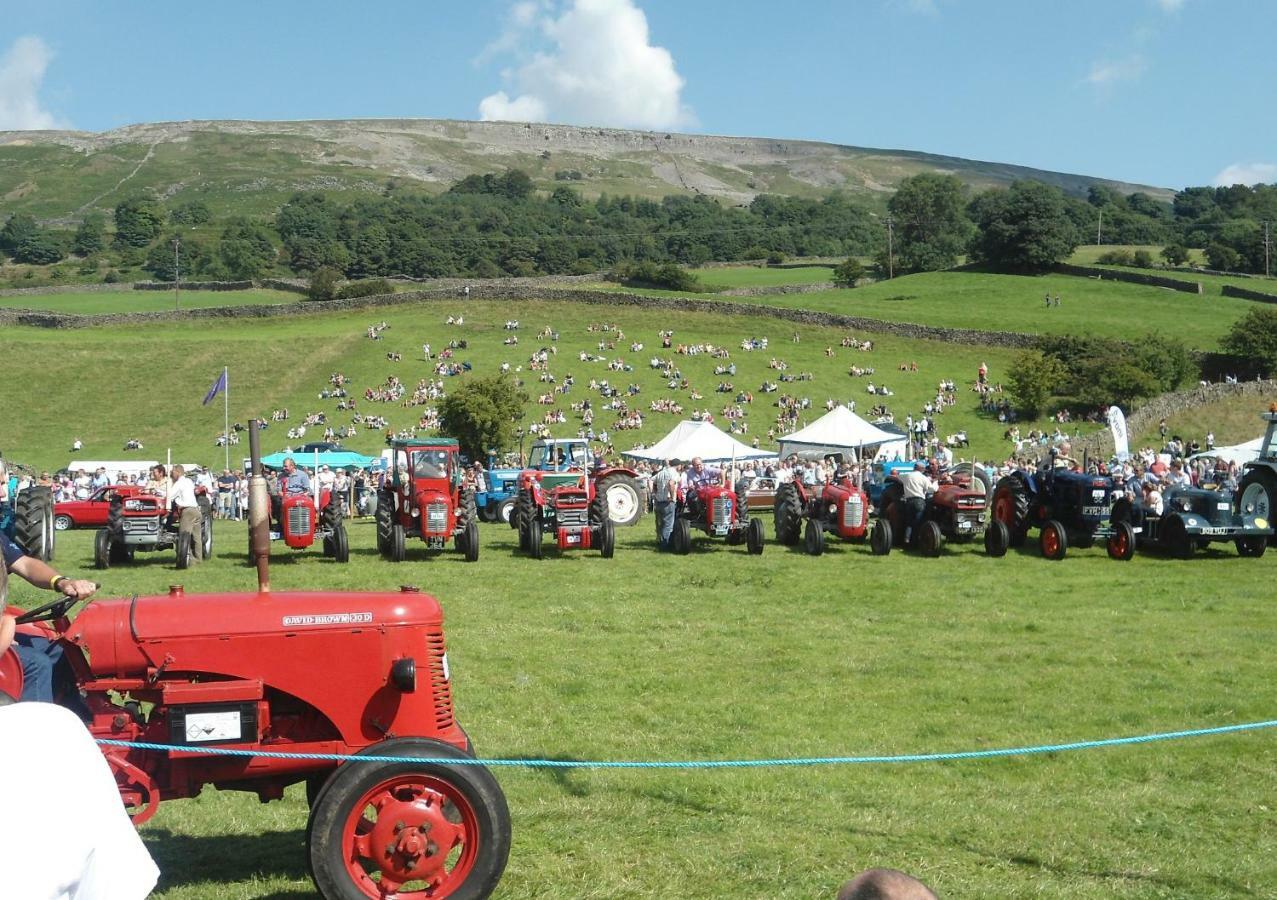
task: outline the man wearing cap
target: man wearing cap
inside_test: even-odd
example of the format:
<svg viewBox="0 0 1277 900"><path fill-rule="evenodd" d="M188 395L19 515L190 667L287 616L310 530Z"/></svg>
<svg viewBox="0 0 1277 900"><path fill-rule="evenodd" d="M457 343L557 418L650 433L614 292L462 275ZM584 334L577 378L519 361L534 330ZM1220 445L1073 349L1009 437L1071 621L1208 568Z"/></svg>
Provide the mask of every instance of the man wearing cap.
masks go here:
<svg viewBox="0 0 1277 900"><path fill-rule="evenodd" d="M653 507L655 514L658 549L663 551L670 549L669 544L673 529L680 475L677 468L678 460L668 459L652 478L652 489Z"/></svg>
<svg viewBox="0 0 1277 900"><path fill-rule="evenodd" d="M907 546L914 531L921 522L925 513L926 499L929 493L934 493L938 488L938 483L926 474L924 461L917 461L912 471L897 475L903 487L902 500L904 507L904 521L906 528L903 540Z"/></svg>

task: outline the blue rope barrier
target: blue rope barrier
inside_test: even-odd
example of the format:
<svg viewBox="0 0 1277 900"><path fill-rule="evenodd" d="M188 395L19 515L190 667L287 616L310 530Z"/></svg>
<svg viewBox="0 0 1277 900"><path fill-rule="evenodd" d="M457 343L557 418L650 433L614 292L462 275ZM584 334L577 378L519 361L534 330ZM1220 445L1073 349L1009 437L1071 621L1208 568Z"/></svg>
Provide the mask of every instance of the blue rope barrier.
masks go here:
<svg viewBox="0 0 1277 900"><path fill-rule="evenodd" d="M301 753L278 751L176 745L104 739L96 741L101 745L143 750L192 752L210 755L347 762L415 763L558 769L714 769L937 762L1024 756L1141 744L1262 730L1277 727L1277 719L1240 724L1113 738L1031 746L970 751L896 755L850 756L740 760L640 761L592 761L533 759L485 759Z"/></svg>

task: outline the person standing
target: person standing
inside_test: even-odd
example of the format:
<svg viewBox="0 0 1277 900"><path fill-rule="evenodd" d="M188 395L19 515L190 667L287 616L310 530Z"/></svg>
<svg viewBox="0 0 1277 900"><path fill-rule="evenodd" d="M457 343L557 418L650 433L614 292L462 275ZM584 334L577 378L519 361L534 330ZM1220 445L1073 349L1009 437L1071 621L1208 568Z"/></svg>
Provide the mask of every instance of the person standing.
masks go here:
<svg viewBox="0 0 1277 900"><path fill-rule="evenodd" d="M220 518L226 520L233 518L234 502L235 477L229 469L225 469L217 481L218 510Z"/></svg>
<svg viewBox="0 0 1277 900"><path fill-rule="evenodd" d="M924 463L920 461L915 463L913 471L902 473L897 476L902 486L902 501L904 505L904 520L906 528L903 541L908 546L925 514L927 496L938 490L938 484L926 474Z"/></svg>
<svg viewBox="0 0 1277 900"><path fill-rule="evenodd" d="M191 535L192 545L192 558L197 561L203 560L203 516L196 498L194 483L186 475L182 465L176 463L171 470L172 483L168 495L170 506L176 514L179 534L186 533Z"/></svg>
<svg viewBox="0 0 1277 900"><path fill-rule="evenodd" d="M666 460L662 468L653 476L651 493L655 515L658 549L664 551L670 549L670 538L672 534L676 509L678 488L680 477L676 460Z"/></svg>

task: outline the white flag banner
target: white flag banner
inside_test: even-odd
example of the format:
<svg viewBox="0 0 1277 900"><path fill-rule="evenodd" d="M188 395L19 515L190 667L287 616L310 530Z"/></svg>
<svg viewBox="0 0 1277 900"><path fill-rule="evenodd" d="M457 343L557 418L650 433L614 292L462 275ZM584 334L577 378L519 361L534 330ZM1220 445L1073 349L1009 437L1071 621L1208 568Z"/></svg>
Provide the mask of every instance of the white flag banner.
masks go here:
<svg viewBox="0 0 1277 900"><path fill-rule="evenodd" d="M1125 418L1120 408L1112 404L1108 409L1107 417L1114 443L1115 451L1118 460L1126 461L1130 456L1127 427Z"/></svg>

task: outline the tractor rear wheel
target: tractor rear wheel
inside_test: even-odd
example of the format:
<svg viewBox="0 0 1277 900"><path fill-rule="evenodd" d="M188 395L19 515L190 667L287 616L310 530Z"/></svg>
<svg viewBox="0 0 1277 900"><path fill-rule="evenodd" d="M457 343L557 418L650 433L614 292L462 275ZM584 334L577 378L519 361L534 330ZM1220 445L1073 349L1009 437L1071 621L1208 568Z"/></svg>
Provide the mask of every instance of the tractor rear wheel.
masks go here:
<svg viewBox="0 0 1277 900"><path fill-rule="evenodd" d="M375 515L376 539L378 550L385 556L389 557L391 551L390 538L395 513L393 493L387 490L378 491Z"/></svg>
<svg viewBox="0 0 1277 900"><path fill-rule="evenodd" d="M52 560L54 538L52 493L48 487L32 486L19 493L14 502L14 539L29 555L44 561Z"/></svg>
<svg viewBox="0 0 1277 900"><path fill-rule="evenodd" d="M605 520L598 528L600 554L603 558L610 559L614 557L615 549L615 528L613 524L610 520Z"/></svg>
<svg viewBox="0 0 1277 900"><path fill-rule="evenodd" d="M193 535L189 532L181 532L177 537L175 546L176 558L176 568L180 570L184 570L189 568L193 557L193 550L194 540Z"/></svg>
<svg viewBox="0 0 1277 900"><path fill-rule="evenodd" d="M870 543L872 555L888 555L891 551L893 543L892 527L886 518L877 518L871 530Z"/></svg>
<svg viewBox="0 0 1277 900"><path fill-rule="evenodd" d="M515 504L514 498L507 498L497 506L495 514L495 521L506 524L510 524Z"/></svg>
<svg viewBox="0 0 1277 900"><path fill-rule="evenodd" d="M530 492L527 488L521 488L516 499L512 515L509 520L511 527L517 530L522 531L530 520L538 514Z"/></svg>
<svg viewBox="0 0 1277 900"><path fill-rule="evenodd" d="M944 540L938 524L932 520L928 520L921 523L917 543L918 548L924 556L934 558L940 555Z"/></svg>
<svg viewBox="0 0 1277 900"><path fill-rule="evenodd" d="M457 517L464 526L473 521L477 521L477 509L474 489L464 485L458 492L457 511Z"/></svg>
<svg viewBox="0 0 1277 900"><path fill-rule="evenodd" d="M994 489L992 503L992 517L1001 522L1007 527L1009 535L1009 547L1019 547L1024 544L1029 526L1029 501L1027 487L1023 479L1013 474L1000 478Z"/></svg>
<svg viewBox="0 0 1277 900"><path fill-rule="evenodd" d="M349 541L348 534L344 525L338 522L333 528L331 540L332 546L332 556L335 561L343 564L349 562Z"/></svg>
<svg viewBox="0 0 1277 900"><path fill-rule="evenodd" d="M1051 560L1059 560L1065 557L1068 546L1067 534L1063 526L1058 520L1049 519L1041 525L1039 543L1041 552L1044 557Z"/></svg>
<svg viewBox="0 0 1277 900"><path fill-rule="evenodd" d="M1271 527L1274 520L1274 513L1277 509L1277 477L1271 469L1257 464L1244 473L1234 497L1235 511L1240 514L1264 519L1266 527Z"/></svg>
<svg viewBox="0 0 1277 900"><path fill-rule="evenodd" d="M680 516L675 518L673 529L671 534L670 545L673 552L679 555L685 555L689 553L691 548L691 538L690 525L686 518Z"/></svg>
<svg viewBox="0 0 1277 900"><path fill-rule="evenodd" d="M331 774L316 796L307 827L309 868L321 895L336 900L364 900L386 896L426 896L473 900L491 895L504 871L511 844L511 824L507 804L499 785L486 767L418 762L363 762L341 767ZM465 760L465 754L452 745L421 738L402 738L378 742L362 752L367 755Z"/></svg>
<svg viewBox="0 0 1277 900"><path fill-rule="evenodd" d="M531 558L540 560L543 556L543 526L539 516L530 519L525 529L520 532L525 535L526 545L525 549Z"/></svg>
<svg viewBox="0 0 1277 900"><path fill-rule="evenodd" d="M1006 525L997 519L993 519L988 524L984 538L985 551L988 556L998 558L1006 556L1009 546L1010 536Z"/></svg>
<svg viewBox="0 0 1277 900"><path fill-rule="evenodd" d="M752 555L762 555L764 547L764 528L761 518L754 517L749 520L746 535L746 540L748 553Z"/></svg>
<svg viewBox="0 0 1277 900"><path fill-rule="evenodd" d="M645 510L645 497L638 481L633 477L617 471L601 479L596 484L596 495L603 497L609 519L617 526L631 526L637 523Z"/></svg>
<svg viewBox="0 0 1277 900"><path fill-rule="evenodd" d="M111 561L111 546L110 533L107 528L101 528L96 532L94 542L94 565L96 569L103 570L109 569Z"/></svg>
<svg viewBox="0 0 1277 900"><path fill-rule="evenodd" d="M1133 526L1126 520L1119 520L1113 527L1113 533L1106 542L1106 550L1109 558L1119 561L1128 561L1133 558L1136 547L1136 537Z"/></svg>
<svg viewBox="0 0 1277 900"><path fill-rule="evenodd" d="M796 486L791 482L786 482L779 485L776 490L773 513L776 540L783 545L792 547L798 543L802 535L802 503Z"/></svg>
<svg viewBox="0 0 1277 900"><path fill-rule="evenodd" d="M1171 514L1165 518L1161 524L1159 533L1160 541L1166 549L1176 558L1184 560L1191 559L1196 548L1195 539L1189 535L1186 524L1179 514Z"/></svg>
<svg viewBox="0 0 1277 900"><path fill-rule="evenodd" d="M472 519L467 523L464 535L464 557L467 562L476 562L479 556L479 532L478 523Z"/></svg>
<svg viewBox="0 0 1277 900"><path fill-rule="evenodd" d="M1243 557L1256 558L1263 556L1267 546L1267 537L1262 536L1256 536L1240 537L1235 540L1235 545L1239 556Z"/></svg>
<svg viewBox="0 0 1277 900"><path fill-rule="evenodd" d="M805 533L805 548L808 555L819 556L823 554L826 542L824 530L819 521L813 518L808 518Z"/></svg>

